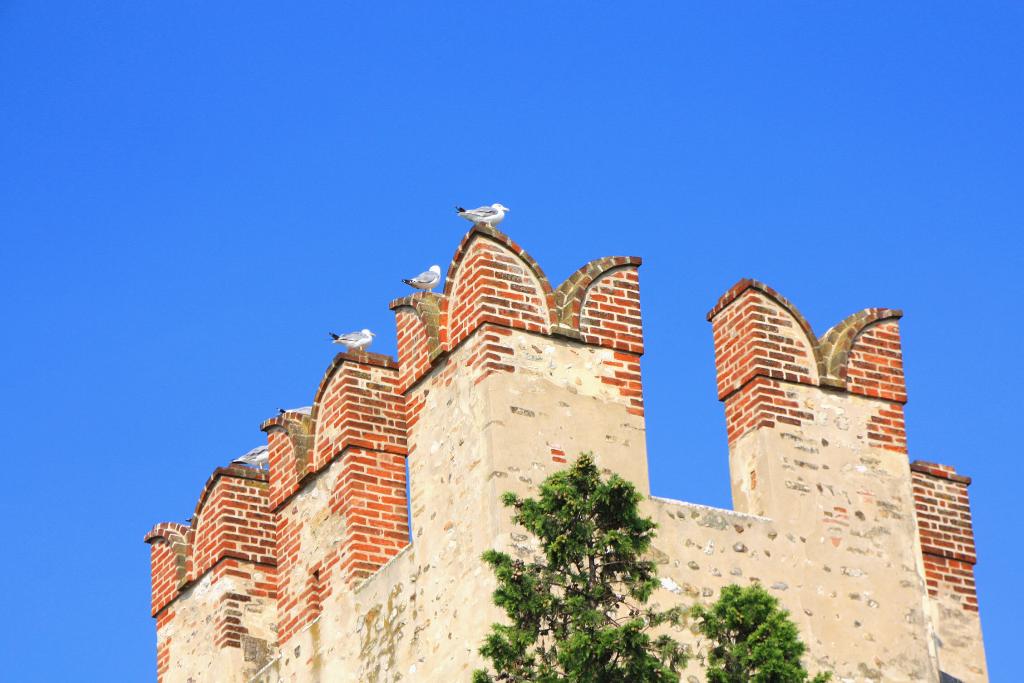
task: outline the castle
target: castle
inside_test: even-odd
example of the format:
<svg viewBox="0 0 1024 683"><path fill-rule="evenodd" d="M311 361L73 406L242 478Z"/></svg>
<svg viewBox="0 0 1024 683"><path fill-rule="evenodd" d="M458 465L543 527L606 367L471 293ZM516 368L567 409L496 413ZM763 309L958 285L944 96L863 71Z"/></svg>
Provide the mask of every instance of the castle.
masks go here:
<svg viewBox="0 0 1024 683"><path fill-rule="evenodd" d="M491 623L504 617L489 601L494 579L479 555L494 546L528 558L537 551L499 502L504 490L531 495L540 481L581 452L592 451L601 468L619 473L649 495L640 361L643 349L637 257L608 257L589 262L555 289L528 253L497 229L477 225L462 240L450 265L443 294L420 292L391 302L397 323L398 360L370 352L339 353L325 371L310 411L285 412L261 424L269 447L269 471L236 465L215 469L202 490L190 525L159 523L144 538L151 545L152 610L157 630L157 678L164 683L465 681L482 662L476 651ZM897 310L867 308L817 337L795 306L763 283L742 279L711 308L719 397L725 407L734 511L647 496L642 509L660 525L653 551L663 586L651 600L661 606L714 600L723 585L760 582L788 608L808 648L808 668L833 672L833 681L988 681L973 573L976 558L967 492L970 479L941 464L908 462L903 410L906 401ZM696 649L697 636L683 628L673 635ZM696 660L681 680L704 681Z"/></svg>

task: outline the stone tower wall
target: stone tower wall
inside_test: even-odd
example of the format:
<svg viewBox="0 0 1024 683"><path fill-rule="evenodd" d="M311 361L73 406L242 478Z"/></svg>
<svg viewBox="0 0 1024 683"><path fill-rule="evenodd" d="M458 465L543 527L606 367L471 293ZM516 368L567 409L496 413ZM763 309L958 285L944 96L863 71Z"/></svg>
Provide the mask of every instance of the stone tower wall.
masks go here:
<svg viewBox="0 0 1024 683"><path fill-rule="evenodd" d="M498 613L488 598L494 583L479 554L494 546L526 558L538 552L499 503L502 492L531 493L543 478L587 450L601 465L649 492L640 358L644 353L637 257L592 260L555 288L529 255L499 230L476 225L458 246L442 293L421 292L395 301L398 359L367 353L338 354L317 389L310 414L288 411L262 424L269 443L269 473L238 466L218 469L205 488L190 525L158 524L150 533L158 681L464 681L481 661L475 650ZM735 511L649 497L643 505L660 525L653 553L664 582L654 599L662 605L710 601L729 583L759 582L778 595L802 630L811 666L850 681L937 681L940 670L967 681L987 681L973 578L974 551L965 478L942 466L907 463L903 417L904 387L897 310L869 309L848 318L819 338L789 301L761 283L743 280L726 293L708 316L713 325L720 400L724 403ZM697 649L698 638L686 627L673 635ZM701 680L694 663L683 680Z"/></svg>

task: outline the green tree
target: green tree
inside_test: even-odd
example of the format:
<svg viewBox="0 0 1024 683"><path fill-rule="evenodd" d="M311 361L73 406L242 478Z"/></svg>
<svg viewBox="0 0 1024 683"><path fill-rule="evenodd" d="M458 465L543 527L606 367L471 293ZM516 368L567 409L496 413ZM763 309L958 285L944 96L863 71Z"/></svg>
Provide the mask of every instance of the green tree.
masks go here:
<svg viewBox="0 0 1024 683"><path fill-rule="evenodd" d="M654 562L642 559L654 535L655 523L638 512L641 496L631 484L614 475L604 480L589 454L584 454L569 468L553 474L542 483L536 500L506 493L502 502L514 510L513 519L537 538L545 556L529 563L493 549L482 555L497 577L494 603L506 611L510 624L494 624L479 652L490 660L493 673L480 669L473 674L474 683L498 681L543 683L678 682L678 669L685 665L686 655L681 646L667 635L652 637L648 632L659 624L678 623L685 613L679 608L661 611L643 607L658 584Z"/></svg>
<svg viewBox="0 0 1024 683"><path fill-rule="evenodd" d="M691 610L699 631L708 639L710 646L707 655L707 683L804 683L809 675L799 662L806 649L800 639L797 627L789 618L788 612L780 607L776 598L758 585L742 588L736 585L723 587L720 598L708 607L696 606ZM812 679L813 683L822 683L830 679L830 674L820 673Z"/></svg>

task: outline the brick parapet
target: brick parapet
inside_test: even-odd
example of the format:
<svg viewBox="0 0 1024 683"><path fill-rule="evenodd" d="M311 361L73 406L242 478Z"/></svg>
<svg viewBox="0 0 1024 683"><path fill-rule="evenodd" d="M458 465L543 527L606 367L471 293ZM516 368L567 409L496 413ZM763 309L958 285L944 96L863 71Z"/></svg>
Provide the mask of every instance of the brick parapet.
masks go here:
<svg viewBox="0 0 1024 683"><path fill-rule="evenodd" d="M906 399L898 323L903 313L898 309L874 308L860 311L848 317L827 331L816 343L821 366L821 375L828 378L837 387L847 389L852 392L906 403Z"/></svg>
<svg viewBox="0 0 1024 683"><path fill-rule="evenodd" d="M957 473L955 469L951 466L919 460L916 460L910 463L910 468L912 472L923 474L937 478L944 479L962 484L966 487L972 483L972 478Z"/></svg>
<svg viewBox="0 0 1024 683"><path fill-rule="evenodd" d="M555 302L557 310L557 318L562 327L577 328L583 299L592 283L610 271L628 266L639 269L644 260L638 256L618 256L594 259L580 267L560 284L555 293Z"/></svg>
<svg viewBox="0 0 1024 683"><path fill-rule="evenodd" d="M550 351L594 360L573 361L576 386L583 382L615 416L645 414L639 362L644 351L639 298L639 257L607 257L587 263L554 289L533 258L496 229L474 226L456 251L444 293L421 292L392 301L398 336L398 358L364 352L337 354L325 372L309 415L286 411L260 425L268 440L270 472L241 467L219 468L206 484L196 508L194 528L172 523L157 525L145 538L152 545L153 609L160 630L191 611L174 600L201 579L219 587L206 623L216 623L215 647L240 648L249 634L248 613L259 608L273 625L271 638L282 649L318 617L334 591L348 591L373 576L410 543L405 462L414 442L409 433L424 421L443 420L444 402L436 391L454 383L460 393L496 374L515 373L563 381L546 359ZM745 279L729 290L707 316L714 326L719 398L724 400L730 445L752 430L811 426L819 400L841 411L856 403L860 430L851 438L875 448L906 452L903 406L906 398L896 309L867 309L849 317L818 338L796 307L772 288ZM958 594L965 610L976 610L973 534L968 548L963 524L942 501L965 499L968 479L947 466L916 462L910 466L929 593ZM176 625L158 640L158 675L166 674ZM572 461L567 442L555 438L543 451L557 466ZM511 383L499 379L480 390L485 402L500 400ZM829 524L846 525L853 512L837 505L824 512ZM760 496L773 480L751 471L747 480ZM434 458L433 438L421 438L419 458ZM514 419L525 425L530 410L513 407ZM835 397L842 392L871 400L847 402ZM816 386L826 393L808 392L793 385ZM547 343L555 335L572 342Z"/></svg>
<svg viewBox="0 0 1024 683"><path fill-rule="evenodd" d="M286 412L261 424L260 429L267 434L270 480L270 508L275 510L291 495L297 490L302 480L313 467L313 450L315 435L315 422L310 415Z"/></svg>
<svg viewBox="0 0 1024 683"><path fill-rule="evenodd" d="M615 350L616 354L599 368L600 382L615 386L630 413L644 415L639 362L643 349L638 277L639 257L604 257L583 265L555 290L536 261L502 231L477 224L465 236L454 254L443 294L421 292L393 301L398 331L398 361L379 353L353 352L335 355L320 383L309 415L285 412L260 424L268 439L269 473L245 467L219 468L205 485L193 518L200 523L211 498L226 479L249 481L241 486L259 488L268 515L276 513L317 474L350 449L368 452L393 465L395 456L407 456L407 430L418 418L417 398L408 390L471 336L476 340L464 362L478 383L493 373L514 371L506 338L516 328L540 335L556 335ZM182 531L182 541L153 538L154 603L168 604L185 585L226 557L270 564L275 561L272 541L260 536L252 547L266 547L266 553L243 552L244 541L235 538L230 524L221 535L213 522ZM397 529L384 529L385 533L403 533Z"/></svg>
<svg viewBox="0 0 1024 683"><path fill-rule="evenodd" d="M726 421L728 442L732 443L750 430L760 428L774 428L779 422L798 427L805 421L813 419L813 415L801 407L797 401L787 395L784 382L769 377L755 376L745 385L743 391L732 392L725 400Z"/></svg>
<svg viewBox="0 0 1024 683"><path fill-rule="evenodd" d="M457 250L449 269L443 298L440 303L440 336L446 349L454 348L480 325L489 322L546 334L554 324L554 294L550 284L537 264L524 250L499 231L479 227L470 231Z"/></svg>
<svg viewBox="0 0 1024 683"><path fill-rule="evenodd" d="M313 514L319 520L312 529L306 529L312 522L302 510L309 503L293 497L277 514L279 617L278 638L283 643L319 615L323 601L339 588L348 589L374 573L409 543L409 532L406 499L405 455L348 447L326 467L307 479L303 487L329 487L322 514ZM308 534L319 534L318 527L328 515L338 524L328 532L328 543L309 545Z"/></svg>
<svg viewBox="0 0 1024 683"><path fill-rule="evenodd" d="M929 595L934 598L944 595L952 597L965 611L976 612L978 607L974 569L977 559L968 491L971 478L958 474L953 467L922 461L914 461L910 466L917 526Z"/></svg>
<svg viewBox="0 0 1024 683"><path fill-rule="evenodd" d="M242 466L216 468L204 487L196 506L191 526L174 523L157 524L144 538L151 545L152 613L157 621L158 638L157 655L157 681L164 680L169 671L172 644L178 640L166 628L184 618L174 606L192 586L204 581L219 594L215 611L206 617L214 630L213 647L218 649L242 646L242 638L248 634L247 605L255 605L259 612L272 611L276 598L276 561L273 517L269 507L267 473Z"/></svg>
<svg viewBox="0 0 1024 683"><path fill-rule="evenodd" d="M394 300L390 306L395 312L398 331L398 356L401 368L399 391L405 393L475 331L484 326L523 330L544 335L556 335L637 355L644 353L637 267L643 262L639 257L604 257L585 264L555 290L534 258L506 235L493 228L477 225L467 233L454 255L443 294L420 293Z"/></svg>
<svg viewBox="0 0 1024 683"><path fill-rule="evenodd" d="M739 281L723 294L706 315L706 319L712 323L716 317L749 290L754 290L760 292L777 303L780 307L790 313L798 324L803 330L807 337L814 339L813 331L809 323L792 303L774 289L764 283L748 278L744 278Z"/></svg>
<svg viewBox="0 0 1024 683"><path fill-rule="evenodd" d="M423 292L392 301L390 307L396 314L396 331L400 370L399 383L399 391L404 393L416 380L428 372L434 362L444 351L441 343L440 330L440 296L432 293Z"/></svg>
<svg viewBox="0 0 1024 683"><path fill-rule="evenodd" d="M267 473L242 466L218 467L205 484L195 508L191 526L174 523L158 523L143 539L151 545L152 614L158 614L178 597L184 589L227 558L274 567L276 563L274 555L273 523L267 494Z"/></svg>
<svg viewBox="0 0 1024 683"><path fill-rule="evenodd" d="M153 545L153 610L160 627L181 617L173 602L199 580L218 582L229 575L239 580L217 594L215 648L238 647L247 633L246 613L258 601L273 600L280 644L314 620L332 591L349 589L377 571L409 544L405 462L409 428L418 422L424 396L411 390L419 380L444 363L449 382L458 373L466 373L477 383L496 373L511 373L531 355L527 349L514 348L510 336L516 331L569 338L576 342L611 349L595 369L597 380L614 388L609 394L635 415L644 415L639 363L643 345L637 257L607 257L587 263L555 290L531 256L499 230L475 225L456 250L443 293L420 292L392 302L398 335L398 360L379 354L359 352L337 354L322 377L309 414L285 411L259 425L267 435L269 472L238 466L217 469L203 488L191 526L158 525L146 539ZM307 510L302 493L322 483L331 471L328 513L336 541L309 547ZM160 640L160 672L166 671L169 639ZM457 363L446 363L456 349L466 346ZM262 576L258 584L242 575Z"/></svg>
<svg viewBox="0 0 1024 683"><path fill-rule="evenodd" d="M194 536L191 551L191 581L200 576L222 559L228 558L272 566L276 565L273 516L269 504L268 473L240 465L216 469L204 489L193 515Z"/></svg>
<svg viewBox="0 0 1024 683"><path fill-rule="evenodd" d="M372 354L338 354L326 372L315 397L310 417L316 426L311 471L318 471L349 446L404 455L407 449L404 400L398 390L399 372L397 363L389 357Z"/></svg>
<svg viewBox="0 0 1024 683"><path fill-rule="evenodd" d="M848 391L868 397L877 398L902 404L907 401L904 377L899 327L895 318L884 318L862 327L859 333L853 336L844 362L841 366L839 379L845 382Z"/></svg>
<svg viewBox="0 0 1024 683"><path fill-rule="evenodd" d="M906 441L902 410L906 397L898 323L902 314L899 310L880 308L863 310L848 317L818 338L805 318L791 302L773 289L755 280L743 279L728 290L708 313L707 318L713 325L719 399L726 403L727 428L730 444L752 428L771 427L780 422L798 426L810 415L786 397L785 384L799 384L846 392L884 401L868 426L867 437L873 446L883 449L906 452Z"/></svg>
<svg viewBox="0 0 1024 683"><path fill-rule="evenodd" d="M278 613L280 642L284 642L318 616L323 600L339 586L347 587L375 571L408 542L408 516L405 501L405 458L407 451L406 399L398 391L401 374L399 362L380 354L344 353L336 355L321 380L309 415L290 419L287 413L264 423L270 443L270 473L276 522L279 587ZM337 540L318 550L303 546L304 520L292 509L302 492L321 486L330 471L332 489L325 513L338 521Z"/></svg>
<svg viewBox="0 0 1024 683"><path fill-rule="evenodd" d="M915 460L910 467L922 549L924 553L953 559L972 564L977 563L968 490L970 478L959 475L950 467Z"/></svg>
<svg viewBox="0 0 1024 683"><path fill-rule="evenodd" d="M644 352L640 303L638 272L634 266L628 265L607 270L590 282L586 289L581 292L579 314L573 316L572 321L578 328L584 342L640 355Z"/></svg>
<svg viewBox="0 0 1024 683"><path fill-rule="evenodd" d="M176 523L160 523L148 532L143 540L151 546L151 613L155 615L174 599L188 580L189 570L191 529L185 525Z"/></svg>
<svg viewBox="0 0 1024 683"><path fill-rule="evenodd" d="M813 339L805 320L787 301L766 287L756 287L752 284L735 295L731 294L738 286L729 291L727 305L720 304L709 314L713 327L719 399L724 400L741 389L755 377L761 376L795 383L819 385L817 361Z"/></svg>
<svg viewBox="0 0 1024 683"><path fill-rule="evenodd" d="M349 586L371 575L409 543L409 527L406 490L406 463L403 455L368 451L352 448L342 455L342 470L339 483L329 502L331 511L344 516L345 522L345 536L342 542L339 569L342 581Z"/></svg>

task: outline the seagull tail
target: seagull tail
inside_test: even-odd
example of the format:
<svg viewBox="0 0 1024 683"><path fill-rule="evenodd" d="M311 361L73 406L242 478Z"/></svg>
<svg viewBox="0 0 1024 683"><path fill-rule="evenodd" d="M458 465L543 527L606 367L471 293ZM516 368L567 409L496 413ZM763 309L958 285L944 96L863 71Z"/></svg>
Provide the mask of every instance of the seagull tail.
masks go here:
<svg viewBox="0 0 1024 683"><path fill-rule="evenodd" d="M466 210L462 207L457 205L456 206L457 213L465 213Z"/></svg>
<svg viewBox="0 0 1024 683"><path fill-rule="evenodd" d="M414 286L415 284L413 280L411 279L402 279L403 283L410 286Z"/></svg>
<svg viewBox="0 0 1024 683"><path fill-rule="evenodd" d="M329 332L329 337L333 340L335 340L339 339L339 335L336 334L332 332Z"/></svg>

